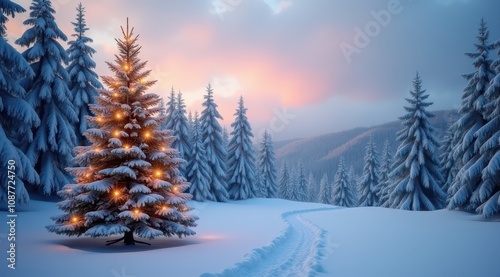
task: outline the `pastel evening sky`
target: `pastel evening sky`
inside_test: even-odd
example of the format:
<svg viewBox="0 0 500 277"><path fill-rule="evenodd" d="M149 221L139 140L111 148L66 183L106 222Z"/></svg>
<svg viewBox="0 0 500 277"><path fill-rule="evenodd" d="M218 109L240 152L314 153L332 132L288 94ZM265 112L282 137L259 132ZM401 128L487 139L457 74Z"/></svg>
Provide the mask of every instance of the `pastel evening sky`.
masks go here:
<svg viewBox="0 0 500 277"><path fill-rule="evenodd" d="M270 128L277 140L298 137L304 137L391 121L404 113L403 106L416 71L422 75L424 88L429 92L433 110L459 107L461 93L467 82L460 75L472 72L471 60L463 53L473 51L480 19L484 17L490 29L490 41L500 40L500 0L353 0L219 0L215 1L189 0L81 0L86 9L86 20L90 31L86 34L95 41L90 45L98 51L94 57L99 75L109 75L105 61L112 61L117 50L114 39L121 36L120 26L125 25L127 17L137 33L142 47L142 60L149 60L148 67L153 70L151 77L159 82L150 90L166 98L172 87L182 92L189 110L200 111L206 85L210 82L214 88L215 98L224 119L223 125L230 127L239 96L243 94L255 135L259 135L264 128ZM74 31L70 23L75 21L77 0L54 0L53 5L56 10L56 22L69 38ZM26 28L21 23L29 14L24 13L11 20L8 25L9 41L17 39ZM18 0L27 10L31 0Z"/></svg>

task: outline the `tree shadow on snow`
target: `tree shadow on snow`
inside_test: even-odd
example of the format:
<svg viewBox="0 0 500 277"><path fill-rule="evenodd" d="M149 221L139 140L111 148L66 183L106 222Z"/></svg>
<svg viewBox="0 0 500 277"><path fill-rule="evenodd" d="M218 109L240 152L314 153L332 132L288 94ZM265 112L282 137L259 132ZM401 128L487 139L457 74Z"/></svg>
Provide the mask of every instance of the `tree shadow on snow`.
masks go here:
<svg viewBox="0 0 500 277"><path fill-rule="evenodd" d="M119 236L115 237L99 238L90 238L84 237L53 240L47 241L47 244L54 246L60 246L82 251L102 253L115 253L138 252L148 251L181 247L204 243L203 240L192 238L186 238L182 239L176 238L161 238L152 240L136 238L138 240L152 244L150 246L141 244L129 245L124 245L122 241L112 245L106 246L106 241L119 238Z"/></svg>

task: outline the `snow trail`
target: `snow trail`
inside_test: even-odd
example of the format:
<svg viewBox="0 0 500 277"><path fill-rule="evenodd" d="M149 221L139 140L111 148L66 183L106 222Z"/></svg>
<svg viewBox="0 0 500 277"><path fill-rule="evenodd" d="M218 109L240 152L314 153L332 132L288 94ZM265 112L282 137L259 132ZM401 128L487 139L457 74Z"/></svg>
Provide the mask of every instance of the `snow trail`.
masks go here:
<svg viewBox="0 0 500 277"><path fill-rule="evenodd" d="M327 232L308 220L302 217L302 214L306 213L337 209L339 208L318 208L316 209L311 209L291 211L283 213L282 218L287 224L286 229L268 245L260 248L256 248L246 255L245 259L220 273L204 273L200 277L222 276L220 277L234 276L314 276L323 271L321 264L328 254Z"/></svg>

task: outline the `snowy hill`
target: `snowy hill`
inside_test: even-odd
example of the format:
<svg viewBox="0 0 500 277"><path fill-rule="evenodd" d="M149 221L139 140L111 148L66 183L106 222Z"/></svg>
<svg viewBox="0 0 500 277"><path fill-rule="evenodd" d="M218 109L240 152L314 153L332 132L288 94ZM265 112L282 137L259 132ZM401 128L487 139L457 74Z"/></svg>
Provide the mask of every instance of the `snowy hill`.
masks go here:
<svg viewBox="0 0 500 277"><path fill-rule="evenodd" d="M455 211L415 212L377 208L359 208L343 209L327 205L295 202L275 199L253 199L224 203L208 203L191 202L200 218L195 236L182 239L174 238L163 238L150 241L153 246L124 246L120 245L104 246L106 239L60 236L47 232L44 227L51 223L49 217L60 213L52 202L33 201L28 211L18 212L16 270L8 269L5 263L0 267L0 276L19 277L35 276L67 277L107 276L112 277L191 276L500 276L500 269L497 262L500 242L497 238L500 227L500 220L485 221L474 215ZM7 228L4 223L0 229L1 249L7 249ZM6 214L2 211L1 216L6 218Z"/></svg>
<svg viewBox="0 0 500 277"><path fill-rule="evenodd" d="M383 145L386 137L392 146L393 154L397 149L396 132L400 130L401 126L400 120L391 122L371 127L365 127L359 128L307 138L289 140L275 143L277 159L279 165L284 159L291 166L296 166L299 160L303 161L306 171L311 171L318 180L326 171L332 178L335 173L340 156L345 156L347 167L353 166L356 173L361 174L363 166L363 158L365 154L365 147L369 137L372 133L378 153L381 154ZM446 130L447 126L447 122L450 117L456 114L456 111L450 110L443 111L435 111L435 117L430 120L431 124L436 130L436 134L440 139Z"/></svg>

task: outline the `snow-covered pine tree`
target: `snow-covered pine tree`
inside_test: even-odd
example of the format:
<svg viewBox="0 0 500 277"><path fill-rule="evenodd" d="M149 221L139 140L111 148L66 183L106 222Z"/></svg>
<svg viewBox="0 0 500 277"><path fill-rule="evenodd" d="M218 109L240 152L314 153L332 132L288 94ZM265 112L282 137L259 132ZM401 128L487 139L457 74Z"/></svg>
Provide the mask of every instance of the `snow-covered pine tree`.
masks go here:
<svg viewBox="0 0 500 277"><path fill-rule="evenodd" d="M402 120L402 128L397 134L397 139L400 143L399 147L395 156L395 160L392 171L389 178L394 182L394 188L389 199L391 207L407 210L435 210L444 207L446 195L441 188L443 181L438 155L439 141L434 134L434 129L429 122L429 118L435 116L425 109L433 103L425 101L430 96L422 89L420 75L417 73L413 82L414 90L410 91L411 97L406 99L410 105L404 108L408 113L399 118Z"/></svg>
<svg viewBox="0 0 500 277"><path fill-rule="evenodd" d="M260 146L258 158L258 167L260 172L263 191L263 195L260 197L275 198L278 196L278 189L276 177L276 159L271 135L266 129L261 141Z"/></svg>
<svg viewBox="0 0 500 277"><path fill-rule="evenodd" d="M247 108L244 107L244 101L242 95L240 97L235 115L235 121L230 125L234 128L231 134L231 138L229 143L228 160L228 188L231 199L240 200L255 197L258 187L256 187L254 183L255 173L255 155L251 139L253 136L252 130L246 115Z"/></svg>
<svg viewBox="0 0 500 277"><path fill-rule="evenodd" d="M388 138L385 139L382 155L382 159L380 167L380 188L379 193L380 191L379 200L380 198L379 204L384 207L388 207L388 200L391 193L393 189L392 183L389 178L389 175L392 170L393 154L391 150L390 142Z"/></svg>
<svg viewBox="0 0 500 277"><path fill-rule="evenodd" d="M177 98L176 98L174 89L172 86L170 94L168 97L168 102L166 103L165 116L166 116L165 120L162 124L161 128L163 129L172 130L174 127L173 117L177 108Z"/></svg>
<svg viewBox="0 0 500 277"><path fill-rule="evenodd" d="M489 43L489 32L485 22L482 18L479 29L478 41L475 45L477 52L465 54L474 60L473 65L476 71L464 76L469 82L463 92L461 108L459 110L460 117L456 124L456 129L457 143L454 148L453 160L458 164L459 170L453 182L450 186L449 191L450 196L448 207L450 209L455 209L459 208L474 211L480 207L481 203L479 199L489 194L490 190L483 191L477 190L481 187L482 179L481 173L485 167L485 159L480 152L481 142L477 140L479 135L477 131L487 124L487 119L491 112L486 104L489 103L485 94L490 82L494 75L493 70L491 66L492 62L488 53L494 49L494 45Z"/></svg>
<svg viewBox="0 0 500 277"><path fill-rule="evenodd" d="M457 142L456 136L457 130L456 119L450 115L447 124L447 128L440 151L440 160L444 182L442 186L443 191L447 192L455 177L458 171L457 167L458 163L454 161L453 154L453 149Z"/></svg>
<svg viewBox="0 0 500 277"><path fill-rule="evenodd" d="M160 99L159 95L146 93L146 90L156 82L147 80L151 70L145 70L146 62L142 62L139 57L141 48L138 43L138 38L129 27L127 19L127 28L122 30L123 39L116 39L119 51L114 63L106 62L114 76L103 77L103 82L110 90L99 90L99 96L90 108L96 117L87 117L90 125L97 127L88 129L85 134L92 145L76 147L76 162L83 166L68 169L76 176L77 184L66 185L58 194L65 199L57 204L66 214L53 217L55 224L46 227L51 232L72 236L104 237L114 235L125 234L121 239L109 241L110 244L123 240L126 245L135 244L134 234L142 238L152 239L161 236L186 236L196 234L189 228L196 226L196 217L187 213L191 208L185 204L192 195L182 192L190 186L179 173L178 168L183 161L178 156L178 151L170 147L175 138L170 132L157 129L162 119L154 116L160 112L158 105Z"/></svg>
<svg viewBox="0 0 500 277"><path fill-rule="evenodd" d="M318 201L319 193L319 186L315 179L313 174L310 171L308 178L307 184L308 190L307 189L308 197L308 202L313 202L313 203Z"/></svg>
<svg viewBox="0 0 500 277"><path fill-rule="evenodd" d="M294 201L299 201L298 194L297 195L298 186L297 171L295 167L292 167L289 174L289 182L286 188L287 192L286 193L289 198L286 199Z"/></svg>
<svg viewBox="0 0 500 277"><path fill-rule="evenodd" d="M75 133L77 138L77 145L87 145L88 142L83 134L88 128L86 116L91 115L89 108L89 104L93 104L97 95L97 89L101 89L102 86L98 79L98 75L92 70L97 66L93 60L92 55L97 52L87 44L94 42L91 38L85 36L85 32L89 30L87 27L84 16L85 10L80 2L76 8L77 12L76 22L72 22L75 32L72 36L76 39L68 42L69 46L67 52L69 59L69 64L66 69L70 78L68 87L71 92L75 109L79 122L75 129Z"/></svg>
<svg viewBox="0 0 500 277"><path fill-rule="evenodd" d="M333 194L332 204L339 206L350 207L354 207L358 202L355 185L350 183L351 179L346 168L345 164L345 160L343 156L340 159L334 181L332 194Z"/></svg>
<svg viewBox="0 0 500 277"><path fill-rule="evenodd" d="M189 193L193 195L193 200L200 201L210 200L211 201L215 201L215 197L210 192L210 179L209 166L208 168L206 153L202 142L200 125L197 112L195 112L194 120L192 130L192 147L190 157L187 168L187 178L191 185L188 190Z"/></svg>
<svg viewBox="0 0 500 277"><path fill-rule="evenodd" d="M307 182L305 174L305 170L301 161L299 161L298 167L295 178L297 183L295 192L296 196L296 201L306 202L308 201L307 186Z"/></svg>
<svg viewBox="0 0 500 277"><path fill-rule="evenodd" d="M319 188L320 186L319 194L317 200L317 202L327 204L332 204L333 202L333 197L332 186L328 179L328 177L326 173L321 177Z"/></svg>
<svg viewBox="0 0 500 277"><path fill-rule="evenodd" d="M255 176L253 181L255 189L256 192L255 197L260 198L266 198L266 195L267 191L265 186L264 186L261 170L257 169L256 168L254 177Z"/></svg>
<svg viewBox="0 0 500 277"><path fill-rule="evenodd" d="M29 203L29 196L25 187L24 182L34 184L39 183L39 176L28 159L20 148L24 144L29 144L33 138L32 129L41 123L34 109L24 99L26 93L23 87L18 84L18 79L24 77L31 78L35 75L28 63L5 39L8 16L15 17L16 13L26 12L21 6L9 0L0 1L0 120L0 153L2 170L0 172L0 177L2 181L2 185L0 185L0 206L7 207L9 193L7 187L15 182L16 203L21 205ZM16 169L15 174L9 174L9 165L13 165Z"/></svg>
<svg viewBox="0 0 500 277"><path fill-rule="evenodd" d="M24 25L30 26L15 43L29 48L22 53L24 57L28 62L36 76L32 77L26 77L20 81L26 92L26 99L36 112L41 121L40 126L34 130L34 140L26 146L26 155L34 166L40 177L40 188L44 194L48 195L58 191L66 184L72 182L72 178L64 169L72 164L72 151L77 142L74 127L78 119L71 101L73 97L67 85L69 81L69 74L62 65L67 63L68 57L63 47L59 44L58 39L66 41L66 37L56 24L54 17L55 10L53 9L49 0L33 0L30 9L30 17L24 21Z"/></svg>
<svg viewBox="0 0 500 277"><path fill-rule="evenodd" d="M500 214L500 120L500 57L492 63L496 74L492 79L488 88L485 94L487 100L486 109L489 111L487 117L488 122L476 132L477 138L475 147L479 147L479 153L481 157L467 169L466 175L473 176L477 173L473 171L481 170L481 180L472 195L470 202L477 207L475 211L485 217L489 217ZM500 55L500 43L498 44L499 50L499 57Z"/></svg>
<svg viewBox="0 0 500 277"><path fill-rule="evenodd" d="M375 144L373 135L370 135L369 140L366 147L365 162L363 172L363 174L358 183L360 200L359 200L360 206L379 206L380 183L379 168L380 167L378 154L375 148Z"/></svg>
<svg viewBox="0 0 500 277"><path fill-rule="evenodd" d="M291 197L288 193L288 188L290 181L290 176L288 171L287 164L283 161L281 166L279 180L278 182L279 192L278 194L280 198L285 199L290 199Z"/></svg>
<svg viewBox="0 0 500 277"><path fill-rule="evenodd" d="M204 97L205 100L202 105L203 105L204 109L201 114L200 121L202 133L202 140L206 152L208 165L210 169L210 192L216 201L223 202L229 200L229 195L227 191L226 172L226 164L227 150L224 144L224 140L222 134L222 129L217 119L222 119L222 117L217 110L217 105L214 100L213 95L213 91L210 83L207 87L207 93Z"/></svg>
<svg viewBox="0 0 500 277"><path fill-rule="evenodd" d="M186 160L190 160L189 156L191 152L191 137L189 124L186 115L186 106L182 97L182 94L179 92L177 96L177 103L176 108L173 112L171 117L173 134L174 134L176 138L172 144L172 147L178 150L180 157ZM186 164L182 164L179 169L182 175L186 175Z"/></svg>

